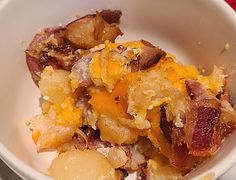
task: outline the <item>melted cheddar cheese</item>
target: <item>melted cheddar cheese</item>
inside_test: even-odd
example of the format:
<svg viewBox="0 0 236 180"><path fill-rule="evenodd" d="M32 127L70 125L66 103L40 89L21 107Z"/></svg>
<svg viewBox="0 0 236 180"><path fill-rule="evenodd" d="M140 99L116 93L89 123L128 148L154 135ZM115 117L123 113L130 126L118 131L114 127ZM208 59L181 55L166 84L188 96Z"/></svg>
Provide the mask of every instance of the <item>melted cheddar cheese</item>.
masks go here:
<svg viewBox="0 0 236 180"><path fill-rule="evenodd" d="M140 42L131 42L116 44L108 41L106 42L105 43L105 48L100 51L95 52L90 63L89 68L90 75L92 80L96 86L105 86L108 91L111 92L114 87L115 84L121 79L122 79L124 75L130 72L128 65L130 63L131 59L135 59L141 52L141 47L145 46ZM117 47L120 47L118 46L123 46L127 48L124 54L119 53Z"/></svg>
<svg viewBox="0 0 236 180"><path fill-rule="evenodd" d="M64 102L60 104L48 104L48 102L45 102L43 105L43 111L46 114L50 115L48 116L56 120L56 125L65 126L65 127L69 126L80 127L82 126L82 110L76 107L75 104L75 100L71 97L67 97Z"/></svg>

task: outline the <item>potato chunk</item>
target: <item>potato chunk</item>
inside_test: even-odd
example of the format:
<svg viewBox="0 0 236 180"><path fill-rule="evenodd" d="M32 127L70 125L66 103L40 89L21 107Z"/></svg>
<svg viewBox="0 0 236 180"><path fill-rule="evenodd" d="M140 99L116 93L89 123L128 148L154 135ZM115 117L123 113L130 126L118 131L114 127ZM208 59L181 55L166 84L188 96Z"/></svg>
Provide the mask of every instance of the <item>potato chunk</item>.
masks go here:
<svg viewBox="0 0 236 180"><path fill-rule="evenodd" d="M68 97L72 95L71 84L70 86L70 81L69 74L71 73L65 70L54 70L51 66L47 66L43 71L42 76L41 74L41 79L39 82L39 88L41 92L42 95L47 98L48 101L52 103L61 103Z"/></svg>
<svg viewBox="0 0 236 180"><path fill-rule="evenodd" d="M53 160L49 170L49 175L53 177L54 179L59 180L93 180L101 179L104 180L112 180L110 179L116 180L117 176L115 170L105 157L100 153L94 150L83 150L85 151L77 150L73 150L61 154Z"/></svg>
<svg viewBox="0 0 236 180"><path fill-rule="evenodd" d="M117 23L108 24L102 17L99 13L95 15L88 15L76 20L72 22L66 26L65 35L66 39L69 41L78 48L87 49L91 48L97 45L102 43L106 40L114 41L118 35L122 35L122 33Z"/></svg>
<svg viewBox="0 0 236 180"><path fill-rule="evenodd" d="M103 115L101 115L98 121L98 127L100 130L101 134L101 138L103 141L107 141L111 143L119 144L127 143L125 144L135 143L138 137L138 135L139 131L135 129L130 128L123 125L116 119Z"/></svg>

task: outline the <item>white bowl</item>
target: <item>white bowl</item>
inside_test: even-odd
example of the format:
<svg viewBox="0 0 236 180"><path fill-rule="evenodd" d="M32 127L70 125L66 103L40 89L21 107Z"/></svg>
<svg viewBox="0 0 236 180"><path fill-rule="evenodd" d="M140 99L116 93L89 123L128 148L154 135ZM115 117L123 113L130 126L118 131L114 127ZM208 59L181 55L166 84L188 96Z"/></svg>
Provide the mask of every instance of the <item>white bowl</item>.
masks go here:
<svg viewBox="0 0 236 180"><path fill-rule="evenodd" d="M74 18L76 14L83 15L99 10L108 8L115 9L121 9L123 13L121 24L124 35L117 40L128 40L145 39L150 41L163 48L163 49L176 55L181 62L194 64L198 66L200 65L210 70L214 64L223 65L230 72L236 60L236 15L224 1L220 0L183 0L179 1L165 0L121 0L117 1L107 0L59 0L55 1L43 0L39 1L25 0L2 0L0 3L0 23L1 27L0 36L1 41L0 46L0 65L1 69L0 74L0 112L1 116L0 121L0 156L17 174L26 179L47 179L46 172L54 153L47 153L37 154L29 131L25 125L25 120L35 114L40 112L38 100L40 96L37 88L32 81L25 62L24 51L28 43L32 38L35 32L46 26L56 26L60 23L65 24ZM189 175L188 179L201 177L209 173L214 173L214 177L217 178L229 169L236 160L236 132L225 141L221 149L216 155L194 171ZM236 77L234 73L229 80L229 86L233 95L236 95L236 87L235 83ZM224 51L224 47L227 42L230 46L229 50Z"/></svg>

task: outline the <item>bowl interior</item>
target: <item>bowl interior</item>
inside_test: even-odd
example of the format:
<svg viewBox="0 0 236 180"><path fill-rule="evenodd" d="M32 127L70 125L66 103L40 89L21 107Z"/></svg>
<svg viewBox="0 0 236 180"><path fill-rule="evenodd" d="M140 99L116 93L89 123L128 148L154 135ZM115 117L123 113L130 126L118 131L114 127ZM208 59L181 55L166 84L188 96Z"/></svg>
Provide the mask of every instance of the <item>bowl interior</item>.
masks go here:
<svg viewBox="0 0 236 180"><path fill-rule="evenodd" d="M40 113L39 104L39 91L32 81L25 62L24 51L35 33L43 27L51 26L64 25L75 18L75 15L83 15L103 9L118 9L122 10L123 14L121 21L121 28L124 34L118 41L145 39L159 46L163 49L175 55L179 61L185 64L192 64L206 69L206 73L211 71L214 65L221 65L225 67L228 72L232 74L229 78L229 88L234 96L236 95L236 84L235 86L236 75L231 73L234 71L236 59L236 16L224 2L219 0L200 1L192 1L186 0L178 1L167 0L163 1L159 0L132 0L128 1L124 0L115 1L109 0L88 0L84 1L80 0L63 0L51 1L43 0L39 1L21 0L3 0L0 4L0 18L1 30L0 37L1 41L0 48L1 59L0 64L1 69L0 74L0 87L1 91L0 98L0 109L1 113L0 124L0 143L12 153L18 159L39 172L46 173L48 167L52 158L56 155L54 152L37 154L36 149L31 139L31 135L25 124L26 120L35 114ZM189 177L198 176L214 171L216 177L222 174L236 159L236 139L235 132L230 138L226 140L222 148L217 155L205 163L195 171L191 173ZM17 162L13 162L12 157L7 157L0 148L0 155L16 172L22 176L26 176L37 179L33 171L26 172L23 167L17 166ZM231 46L227 51L223 49L227 43Z"/></svg>

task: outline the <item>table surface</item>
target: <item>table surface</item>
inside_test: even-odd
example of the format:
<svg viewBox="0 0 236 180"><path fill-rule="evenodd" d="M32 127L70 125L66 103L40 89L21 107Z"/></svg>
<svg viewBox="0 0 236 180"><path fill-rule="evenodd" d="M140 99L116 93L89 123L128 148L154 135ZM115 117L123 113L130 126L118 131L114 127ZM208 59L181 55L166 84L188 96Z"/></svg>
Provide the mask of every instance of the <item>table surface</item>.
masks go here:
<svg viewBox="0 0 236 180"><path fill-rule="evenodd" d="M1 160L0 161L0 180L21 180L21 178L16 175L11 169L7 167L5 163Z"/></svg>
<svg viewBox="0 0 236 180"><path fill-rule="evenodd" d="M21 180L21 178L16 175L10 168L8 168L6 164L0 159L0 180ZM219 180L234 180L236 176L236 163L226 174L222 176ZM232 8L236 10L236 0L226 0L226 2L230 4Z"/></svg>

